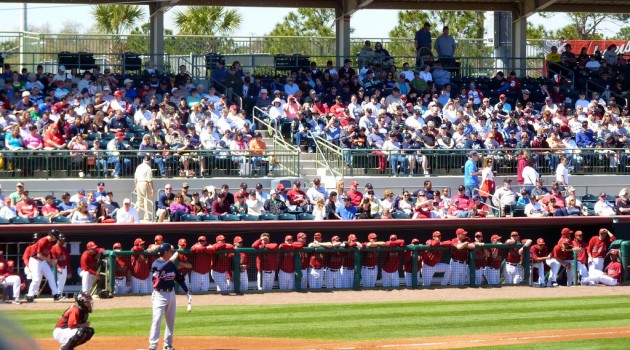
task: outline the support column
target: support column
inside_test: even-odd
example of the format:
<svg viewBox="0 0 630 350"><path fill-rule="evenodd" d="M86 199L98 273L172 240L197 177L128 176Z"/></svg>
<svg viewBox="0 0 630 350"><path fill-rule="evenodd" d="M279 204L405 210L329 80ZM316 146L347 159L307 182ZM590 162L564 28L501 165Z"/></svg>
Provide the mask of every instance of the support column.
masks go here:
<svg viewBox="0 0 630 350"><path fill-rule="evenodd" d="M164 9L165 5L163 3L155 2L149 4L150 21L149 38L149 50L151 55L151 59L160 72L164 71L164 18Z"/></svg>
<svg viewBox="0 0 630 350"><path fill-rule="evenodd" d="M512 43L510 41L512 40L511 13L507 12L494 12L494 39L495 47L494 51L495 57L495 67L496 71L509 69L511 64L509 57L511 56L511 52L510 48Z"/></svg>
<svg viewBox="0 0 630 350"><path fill-rule="evenodd" d="M512 50L511 55L514 60L513 65L514 69L517 73L517 76L527 76L527 66L526 62L527 50L527 18L523 16L519 17L515 14L513 14L512 29Z"/></svg>
<svg viewBox="0 0 630 350"><path fill-rule="evenodd" d="M343 15L338 8L336 11L336 46L336 55L337 67L343 66L343 60L350 57L350 15Z"/></svg>

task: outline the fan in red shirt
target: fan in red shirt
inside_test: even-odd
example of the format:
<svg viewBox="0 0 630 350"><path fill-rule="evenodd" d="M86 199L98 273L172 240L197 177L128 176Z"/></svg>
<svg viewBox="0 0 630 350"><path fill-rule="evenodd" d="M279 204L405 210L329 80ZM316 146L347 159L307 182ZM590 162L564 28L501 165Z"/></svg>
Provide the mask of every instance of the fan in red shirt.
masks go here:
<svg viewBox="0 0 630 350"><path fill-rule="evenodd" d="M101 276L99 271L98 271L101 255L104 250L103 248L99 248L94 242L91 241L86 244L86 250L82 254L80 261L81 270L80 275L82 279L82 292L89 294L91 294L92 287L95 281L101 281Z"/></svg>
<svg viewBox="0 0 630 350"><path fill-rule="evenodd" d="M131 256L132 292L132 293L137 294L141 293L144 294L148 294L152 289L153 283L150 274L150 267L148 255L142 254L135 254ZM134 245L131 249L132 252L139 253L144 252L145 248L144 246L146 242L140 238L134 240Z"/></svg>
<svg viewBox="0 0 630 350"><path fill-rule="evenodd" d="M611 261L607 267L605 273L598 270L594 270L590 271L589 277L582 279L582 285L594 285L600 283L611 286L620 285L622 281L623 268L619 260L619 251L614 249L610 251L610 255Z"/></svg>
<svg viewBox="0 0 630 350"><path fill-rule="evenodd" d="M381 264L382 270L381 274L383 287L387 288L394 287L399 287L400 281L399 271L401 263L401 256L405 253L401 250L391 250L383 252L382 266ZM384 243L387 248L404 247L404 239L398 239L397 235L393 234L389 236L389 241Z"/></svg>
<svg viewBox="0 0 630 350"><path fill-rule="evenodd" d="M271 290L274 284L276 271L278 270L278 259L276 251L279 245L275 243L270 243L270 237L269 233L262 233L259 239L252 244L252 247L256 249L266 249L268 252L261 252L256 259L256 264L258 272L258 290Z"/></svg>
<svg viewBox="0 0 630 350"><path fill-rule="evenodd" d="M305 210L309 202L306 193L301 190L301 182L297 180L293 182L293 188L287 192L286 196L289 202L289 205L293 206L297 209L299 208Z"/></svg>
<svg viewBox="0 0 630 350"><path fill-rule="evenodd" d="M428 287L431 285L433 277L435 273L444 273L444 276L441 282L442 287L449 283L451 276L451 264L441 263L442 257L444 250L422 250L422 282L424 287ZM451 241L442 241L442 235L440 231L433 231L432 238L426 241L426 245L432 247L451 247Z"/></svg>
<svg viewBox="0 0 630 350"><path fill-rule="evenodd" d="M127 294L129 291L132 284L131 265L131 260L130 256L122 255L116 255L115 262L115 285L114 294ZM112 250L118 252L122 250L122 244L119 242L115 242L113 246Z"/></svg>
<svg viewBox="0 0 630 350"><path fill-rule="evenodd" d="M191 251L193 252L192 267L190 281L191 279L191 288L192 292L208 292L210 284L209 277L212 261L212 252L208 250L209 246L205 236L198 236L198 242L191 247Z"/></svg>
<svg viewBox="0 0 630 350"><path fill-rule="evenodd" d="M369 249L363 249L362 266L361 277L362 275L362 284L364 288L372 288L375 286L378 272L378 268L377 264L378 262L379 252L375 250ZM370 233L368 236L368 242L363 243L363 248L371 248L382 247L386 245L386 243L382 241L377 241L377 233Z"/></svg>
<svg viewBox="0 0 630 350"><path fill-rule="evenodd" d="M214 250L211 275L216 285L217 291L224 295L228 294L229 287L229 283L227 278L227 274L231 265L231 261L229 257L230 252L229 251L234 249L234 245L225 243L225 237L219 234L216 238L216 242L212 247L213 252Z"/></svg>
<svg viewBox="0 0 630 350"><path fill-rule="evenodd" d="M33 199L29 197L29 190L24 190L21 195L21 201L17 203L15 207L17 215L21 217L30 218L34 217L39 216L39 210L37 204Z"/></svg>
<svg viewBox="0 0 630 350"><path fill-rule="evenodd" d="M350 186L351 188L346 194L347 197L350 198L351 204L354 206L358 206L360 205L362 200L363 200L363 194L359 191L357 189L359 183L355 181L351 181Z"/></svg>
<svg viewBox="0 0 630 350"><path fill-rule="evenodd" d="M616 239L614 235L608 229L602 228L597 236L592 237L588 244L587 249L589 268L589 275L593 269L597 270L602 271L604 266L604 260L607 252L612 242Z"/></svg>
<svg viewBox="0 0 630 350"><path fill-rule="evenodd" d="M405 279L407 288L412 288L413 266L413 250L406 250L404 254L404 259L403 270L405 273ZM418 251L417 260L417 266L416 281L419 282L419 274L421 270L422 266L422 255ZM411 240L411 245L419 245L420 243L419 239L415 238Z"/></svg>
<svg viewBox="0 0 630 350"><path fill-rule="evenodd" d="M487 205L481 201L481 197L479 195L475 195L471 198L473 199L473 203L471 213L471 217L480 218L486 218L489 213L489 209Z"/></svg>
<svg viewBox="0 0 630 350"><path fill-rule="evenodd" d="M57 241L57 244L51 248L51 257L57 261L57 286L59 294L63 294L64 289L67 279L72 277L72 270L69 266L70 255L65 245L65 237L61 234Z"/></svg>

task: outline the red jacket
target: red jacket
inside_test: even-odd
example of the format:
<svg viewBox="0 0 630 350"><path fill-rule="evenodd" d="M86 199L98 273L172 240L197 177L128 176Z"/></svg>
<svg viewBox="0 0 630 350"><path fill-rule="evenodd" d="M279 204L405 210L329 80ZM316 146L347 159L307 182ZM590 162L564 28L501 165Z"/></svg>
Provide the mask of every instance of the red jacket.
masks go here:
<svg viewBox="0 0 630 350"><path fill-rule="evenodd" d="M401 258L405 252L402 251L386 251L383 255L382 267L383 271L390 273L397 272L400 267L401 263ZM397 247L404 247L404 240L399 239L394 241L386 241L386 247L390 248Z"/></svg>
<svg viewBox="0 0 630 350"><path fill-rule="evenodd" d="M212 267L212 249L208 250L208 246L205 246L199 243L195 243L191 248L194 253L192 261L192 271L201 274L205 274L209 273Z"/></svg>
<svg viewBox="0 0 630 350"><path fill-rule="evenodd" d="M278 244L272 243L263 244L259 238L253 243L252 247L258 249L266 249L271 251L271 252L259 254L256 259L256 264L258 271L276 271L278 268L278 257L275 251L278 247Z"/></svg>

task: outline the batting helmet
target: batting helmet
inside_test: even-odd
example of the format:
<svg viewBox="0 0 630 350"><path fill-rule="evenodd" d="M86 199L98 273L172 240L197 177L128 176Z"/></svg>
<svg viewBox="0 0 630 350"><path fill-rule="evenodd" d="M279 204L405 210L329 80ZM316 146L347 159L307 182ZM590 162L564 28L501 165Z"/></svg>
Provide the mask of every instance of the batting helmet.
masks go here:
<svg viewBox="0 0 630 350"><path fill-rule="evenodd" d="M168 243L162 243L158 248L158 255L162 256L165 252L171 251L173 249L171 245Z"/></svg>
<svg viewBox="0 0 630 350"><path fill-rule="evenodd" d="M55 229L51 229L48 233L52 235L56 237L55 238L59 237L61 234L61 232L59 230Z"/></svg>
<svg viewBox="0 0 630 350"><path fill-rule="evenodd" d="M92 305L93 299L91 295L87 293L83 292L82 292L75 294L75 300L78 306L85 311L89 313L92 311Z"/></svg>

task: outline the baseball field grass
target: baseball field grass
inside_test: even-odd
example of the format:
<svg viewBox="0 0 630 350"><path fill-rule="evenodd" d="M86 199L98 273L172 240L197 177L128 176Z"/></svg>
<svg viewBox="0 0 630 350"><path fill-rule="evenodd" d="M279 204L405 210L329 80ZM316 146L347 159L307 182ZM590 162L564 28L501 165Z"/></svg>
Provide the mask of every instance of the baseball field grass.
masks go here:
<svg viewBox="0 0 630 350"><path fill-rule="evenodd" d="M551 349L591 350L625 349L628 348L629 338L613 338L611 339L594 339L570 341L558 342L544 342L532 344L516 344L501 346L489 346L469 348L459 348L463 350L467 349L482 350L528 350Z"/></svg>
<svg viewBox="0 0 630 350"><path fill-rule="evenodd" d="M191 314L186 313L184 306L178 308L176 334L182 336L263 337L304 339L322 339L345 341L362 341L462 335L474 335L513 332L568 330L627 326L630 318L630 301L627 296L600 296L592 297L532 299L511 299L487 301L394 302L333 304L306 304L239 306L196 306ZM147 336L152 310L148 307L101 310L97 307L90 319L99 336ZM6 312L7 317L22 325L34 338L49 338L55 323L61 315L61 311L34 311L22 310ZM572 349L624 348L628 339L621 341L614 339L578 342ZM541 348L537 345L509 346L509 350ZM550 348L568 348L569 342L559 343L548 342Z"/></svg>

